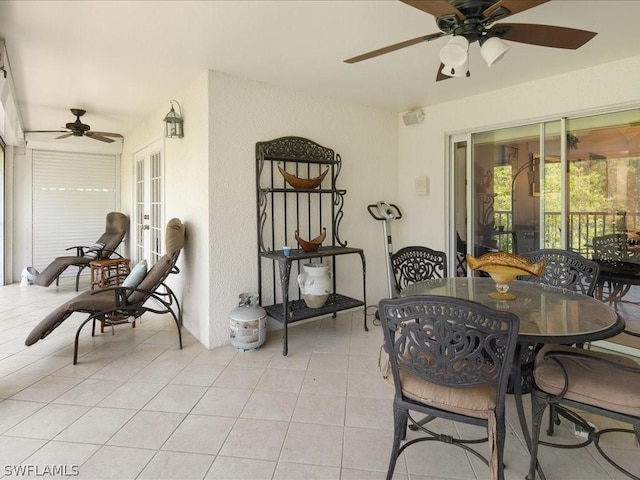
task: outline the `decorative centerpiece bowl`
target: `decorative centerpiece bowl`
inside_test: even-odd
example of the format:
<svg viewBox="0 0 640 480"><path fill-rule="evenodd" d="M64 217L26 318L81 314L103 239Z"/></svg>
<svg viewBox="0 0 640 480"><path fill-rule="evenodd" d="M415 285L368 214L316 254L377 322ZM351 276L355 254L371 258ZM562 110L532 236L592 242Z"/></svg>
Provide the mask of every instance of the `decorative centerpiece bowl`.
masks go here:
<svg viewBox="0 0 640 480"><path fill-rule="evenodd" d="M319 247L326 238L326 228L323 228L321 234L313 239L307 241L299 237L297 229L295 232L295 238L298 243L302 249L306 252L313 252L317 251Z"/></svg>
<svg viewBox="0 0 640 480"><path fill-rule="evenodd" d="M296 176L288 172L279 165L278 164L278 169L284 178L286 182L294 188L299 189L314 189L320 185L329 171L329 167L322 173L318 176L314 178L308 179L304 179Z"/></svg>
<svg viewBox="0 0 640 480"><path fill-rule="evenodd" d="M490 297L501 300L512 300L516 298L513 294L508 292L510 283L514 280L516 276L525 275L541 276L545 268L545 261L541 260L534 264L522 256L505 252L490 252L477 258L468 253L466 257L468 266L473 270L479 270L488 273L494 281L496 285L496 291L489 294Z"/></svg>

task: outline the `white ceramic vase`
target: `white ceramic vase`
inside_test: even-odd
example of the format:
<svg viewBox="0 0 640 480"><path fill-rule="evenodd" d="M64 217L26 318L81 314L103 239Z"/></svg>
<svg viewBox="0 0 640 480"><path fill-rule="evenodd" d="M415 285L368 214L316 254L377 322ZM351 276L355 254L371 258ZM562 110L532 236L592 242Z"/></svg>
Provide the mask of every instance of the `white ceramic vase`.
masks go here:
<svg viewBox="0 0 640 480"><path fill-rule="evenodd" d="M299 274L297 278L303 299L309 308L321 308L326 302L332 290L332 277L328 264L322 263L311 263L303 265L303 272Z"/></svg>

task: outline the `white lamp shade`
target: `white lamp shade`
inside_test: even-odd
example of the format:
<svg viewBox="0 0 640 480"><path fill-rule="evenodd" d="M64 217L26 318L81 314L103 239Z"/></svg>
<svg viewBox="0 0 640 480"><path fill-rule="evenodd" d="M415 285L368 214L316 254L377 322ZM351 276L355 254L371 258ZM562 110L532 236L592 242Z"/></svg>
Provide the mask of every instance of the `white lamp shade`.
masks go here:
<svg viewBox="0 0 640 480"><path fill-rule="evenodd" d="M466 77L468 70L468 59L463 65L455 66L445 64L440 72L443 74L450 77Z"/></svg>
<svg viewBox="0 0 640 480"><path fill-rule="evenodd" d="M468 50L469 42L464 36L454 36L449 41L442 49L440 52L440 59L443 64L454 67L461 66L467 62L468 58Z"/></svg>
<svg viewBox="0 0 640 480"><path fill-rule="evenodd" d="M481 54L484 59L489 67L501 59L508 51L511 48L503 42L500 38L496 37L491 37L482 44L481 49Z"/></svg>

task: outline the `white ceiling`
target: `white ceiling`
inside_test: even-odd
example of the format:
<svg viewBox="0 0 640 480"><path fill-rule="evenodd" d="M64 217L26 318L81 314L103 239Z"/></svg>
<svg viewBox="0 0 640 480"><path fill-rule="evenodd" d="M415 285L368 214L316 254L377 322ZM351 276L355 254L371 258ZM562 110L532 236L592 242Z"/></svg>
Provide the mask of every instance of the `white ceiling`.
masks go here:
<svg viewBox="0 0 640 480"><path fill-rule="evenodd" d="M510 17L507 22L551 24L599 32L595 38L576 51L532 46L510 42L511 49L504 59L489 69L481 58L477 43L470 48L471 78L457 78L435 83L439 52L448 37L420 44L356 64L343 63L344 59L394 43L439 31L432 16L396 0L348 1L18 1L0 1L0 37L5 40L25 130L58 129L74 119L68 108L79 107L89 111L83 119L94 130L125 133L165 101L169 111L169 100L204 70L214 70L275 85L284 89L305 92L399 112L441 102L640 54L640 29L636 26L640 13L640 1L601 1L555 0Z"/></svg>

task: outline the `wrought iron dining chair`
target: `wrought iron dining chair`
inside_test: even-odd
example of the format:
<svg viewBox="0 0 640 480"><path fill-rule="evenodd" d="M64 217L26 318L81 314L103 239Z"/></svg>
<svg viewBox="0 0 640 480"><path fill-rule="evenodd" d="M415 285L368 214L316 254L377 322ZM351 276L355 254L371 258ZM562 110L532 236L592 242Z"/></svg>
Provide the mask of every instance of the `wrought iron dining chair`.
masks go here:
<svg viewBox="0 0 640 480"><path fill-rule="evenodd" d="M521 277L522 280L535 282L557 287L563 288L587 295L593 296L597 284L600 268L597 262L590 260L575 252L559 249L542 249L520 254L532 262L536 262L545 259L545 271L540 277L528 276ZM523 391L529 391L531 387L535 355L536 351L540 349L533 344L527 350L522 352L522 371L521 380L527 384L523 386ZM560 419L551 406L547 433L553 434L554 425L560 425Z"/></svg>
<svg viewBox="0 0 640 480"><path fill-rule="evenodd" d="M600 445L602 435L615 432L634 433L636 445L640 438L640 365L628 357L616 354L590 351L574 347L548 345L537 354L532 393L532 440L529 472L526 479L535 480L538 449L539 444L561 448L580 448L593 443L596 449L609 463L629 477L638 480L640 476L640 471L630 472L609 456ZM547 406L553 407L557 414L566 418L586 432L587 437L584 441L570 445L539 441L543 413ZM607 428L599 430L575 410L598 415L631 425L632 428Z"/></svg>
<svg viewBox="0 0 640 480"><path fill-rule="evenodd" d="M385 299L380 302L379 308L386 349L390 354L390 372L386 372L386 381L394 386L394 433L392 450L386 478L391 480L399 455L408 447L419 442L434 440L458 446L479 458L490 467L491 480L504 478L503 454L505 439L505 401L508 378L513 360L519 326L519 318L511 313L494 310L473 301L433 295L423 295L394 299ZM459 422L487 427L487 438L467 440L459 439L430 430L411 416L410 411ZM489 440L489 461L468 445ZM425 435L404 442L409 421Z"/></svg>
<svg viewBox="0 0 640 480"><path fill-rule="evenodd" d="M577 253L568 250L554 249L543 249L520 254L533 263L535 263L544 258L546 264L544 272L540 277L528 276L524 276L519 279L523 280L530 281L567 289L592 296L596 286L600 269L598 263L588 259Z"/></svg>
<svg viewBox="0 0 640 480"><path fill-rule="evenodd" d="M391 264L397 291L400 292L408 285L422 281L437 278L444 278L448 276L447 257L445 253L441 251L437 251L427 247L421 246L409 246L401 249L391 255Z"/></svg>

